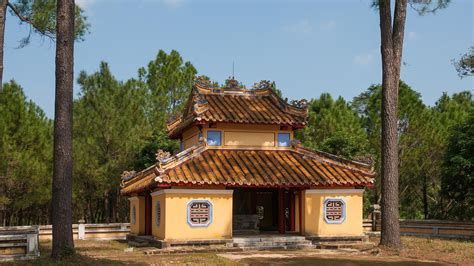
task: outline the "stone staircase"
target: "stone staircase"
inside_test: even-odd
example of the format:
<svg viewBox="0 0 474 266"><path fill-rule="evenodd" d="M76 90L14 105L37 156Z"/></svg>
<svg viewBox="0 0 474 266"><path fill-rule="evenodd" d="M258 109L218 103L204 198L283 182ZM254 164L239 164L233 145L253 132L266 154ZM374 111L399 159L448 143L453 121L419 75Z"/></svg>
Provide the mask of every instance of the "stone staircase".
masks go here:
<svg viewBox="0 0 474 266"><path fill-rule="evenodd" d="M274 250L278 249L282 250L297 249L313 249L314 247L309 239L308 241L304 236L288 235L252 235L248 236L233 236L233 247L241 248L243 251L248 250Z"/></svg>

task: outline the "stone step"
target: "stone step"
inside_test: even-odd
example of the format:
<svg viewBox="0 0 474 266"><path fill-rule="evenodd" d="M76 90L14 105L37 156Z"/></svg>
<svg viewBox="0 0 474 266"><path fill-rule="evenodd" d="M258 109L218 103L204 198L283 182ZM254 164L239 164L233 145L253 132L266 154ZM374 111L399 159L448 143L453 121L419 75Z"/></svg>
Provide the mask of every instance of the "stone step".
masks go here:
<svg viewBox="0 0 474 266"><path fill-rule="evenodd" d="M303 238L304 239L233 239L233 243L245 243L262 242L294 242L303 241L307 241L307 240Z"/></svg>
<svg viewBox="0 0 474 266"><path fill-rule="evenodd" d="M330 242L326 242L324 243L315 243L314 246L318 249L349 249L366 250L371 249L375 247L373 243L368 242L350 243L342 243Z"/></svg>
<svg viewBox="0 0 474 266"><path fill-rule="evenodd" d="M287 242L281 241L277 242L273 242L261 241L263 242L243 243L234 243L233 247L250 247L267 246L281 247L295 245L311 245L313 244L309 241L291 241Z"/></svg>
<svg viewBox="0 0 474 266"><path fill-rule="evenodd" d="M243 250L241 251L249 251L256 250L260 251L275 250L290 250L309 249L314 249L315 247L311 244L291 244L293 245L277 246L255 246L239 247Z"/></svg>
<svg viewBox="0 0 474 266"><path fill-rule="evenodd" d="M306 239L305 237L301 236L291 236L289 237L234 237L233 240L234 243L245 243L249 242L268 241L305 241Z"/></svg>

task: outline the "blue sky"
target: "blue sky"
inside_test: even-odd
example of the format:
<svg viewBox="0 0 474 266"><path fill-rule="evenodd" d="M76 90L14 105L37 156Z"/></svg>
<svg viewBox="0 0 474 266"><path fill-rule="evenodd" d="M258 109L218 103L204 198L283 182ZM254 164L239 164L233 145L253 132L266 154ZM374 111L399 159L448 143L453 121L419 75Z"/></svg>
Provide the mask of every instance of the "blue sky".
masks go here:
<svg viewBox="0 0 474 266"><path fill-rule="evenodd" d="M100 61L107 61L117 78L123 80L137 76L137 69L152 60L160 48L168 52L173 49L178 50L185 60L192 62L201 74L207 75L220 83L232 74L232 62L235 62L235 77L248 86L262 79L274 80L285 96L291 99L318 97L322 92L329 92L335 96L341 95L349 100L360 93L372 84L381 82L381 73L378 14L370 6L370 0L336 1L251 1L133 0L75 0L84 8L92 29L84 42L77 43L75 49L75 76L82 70L92 73L98 69ZM472 1L456 0L448 8L431 15L419 16L411 9L407 18L402 73L401 78L422 94L424 102L432 106L444 90L450 93L474 89L473 78L459 79L451 63L451 59L456 58L473 44L474 6ZM51 41L35 37L29 46L17 50L18 41L28 33L28 27L19 25L16 18L9 16L7 20L4 81L14 79L22 85L28 97L41 106L51 118L54 112L54 66L55 46ZM80 90L76 83L75 94Z"/></svg>

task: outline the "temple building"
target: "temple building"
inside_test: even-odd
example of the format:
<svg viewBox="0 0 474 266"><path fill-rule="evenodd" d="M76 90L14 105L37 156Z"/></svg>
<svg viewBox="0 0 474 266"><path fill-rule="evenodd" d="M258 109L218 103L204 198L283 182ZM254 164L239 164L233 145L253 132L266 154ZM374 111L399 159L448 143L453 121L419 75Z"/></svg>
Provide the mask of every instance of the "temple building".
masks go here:
<svg viewBox="0 0 474 266"><path fill-rule="evenodd" d="M230 239L241 234L286 234L310 237L363 236L363 193L365 188L373 185L375 175L371 166L363 163L344 159L327 153L303 148L294 137L294 131L306 127L308 113L305 101L289 103L278 96L271 88L271 84L264 81L256 84L253 89L242 89L235 80L230 80L225 87L213 87L204 79L196 78L182 115L168 124L168 137L180 140L182 151L172 156L159 154L156 164L139 172L126 172L122 177L122 195L129 197L130 210L131 236L151 236L157 240L172 242L177 241Z"/></svg>

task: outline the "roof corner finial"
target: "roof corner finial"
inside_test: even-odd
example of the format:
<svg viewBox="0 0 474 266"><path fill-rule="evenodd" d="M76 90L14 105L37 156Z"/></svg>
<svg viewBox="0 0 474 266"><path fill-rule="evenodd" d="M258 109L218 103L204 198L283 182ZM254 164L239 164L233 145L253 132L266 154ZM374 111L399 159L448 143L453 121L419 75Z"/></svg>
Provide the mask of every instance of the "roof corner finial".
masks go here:
<svg viewBox="0 0 474 266"><path fill-rule="evenodd" d="M232 63L232 79L235 80L235 73L234 70L235 72L234 60Z"/></svg>
<svg viewBox="0 0 474 266"><path fill-rule="evenodd" d="M170 157L172 155L168 152L160 149L158 149L155 155L156 157L156 161L160 162L161 161L166 159Z"/></svg>

